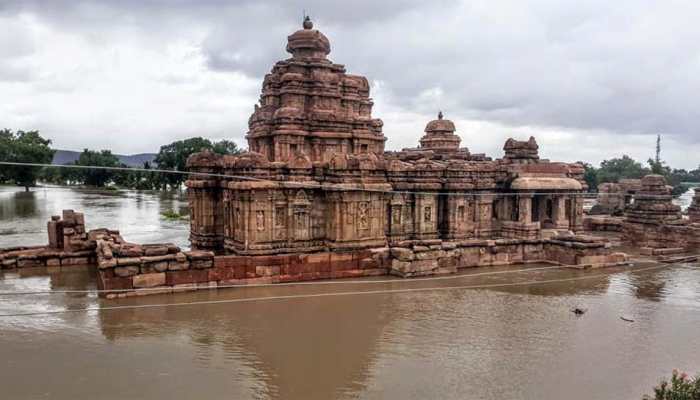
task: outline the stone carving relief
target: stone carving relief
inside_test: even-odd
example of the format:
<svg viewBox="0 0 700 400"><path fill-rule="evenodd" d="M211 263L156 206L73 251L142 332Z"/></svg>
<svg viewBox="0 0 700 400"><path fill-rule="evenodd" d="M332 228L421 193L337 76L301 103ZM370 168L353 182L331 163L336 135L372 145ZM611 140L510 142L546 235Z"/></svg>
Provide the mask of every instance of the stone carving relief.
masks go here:
<svg viewBox="0 0 700 400"><path fill-rule="evenodd" d="M286 211L285 207L277 207L275 211L275 226L278 228L284 228L286 225Z"/></svg>
<svg viewBox="0 0 700 400"><path fill-rule="evenodd" d="M432 221L432 207L430 206L425 206L424 209L424 222L428 223Z"/></svg>
<svg viewBox="0 0 700 400"><path fill-rule="evenodd" d="M258 231L264 231L265 229L265 217L264 212L263 210L259 210L257 211L256 212L256 226Z"/></svg>
<svg viewBox="0 0 700 400"><path fill-rule="evenodd" d="M401 223L401 206L399 205L396 205L392 206L392 223L395 224L400 225Z"/></svg>
<svg viewBox="0 0 700 400"><path fill-rule="evenodd" d="M358 225L359 229L369 229L369 202L360 202L358 205Z"/></svg>

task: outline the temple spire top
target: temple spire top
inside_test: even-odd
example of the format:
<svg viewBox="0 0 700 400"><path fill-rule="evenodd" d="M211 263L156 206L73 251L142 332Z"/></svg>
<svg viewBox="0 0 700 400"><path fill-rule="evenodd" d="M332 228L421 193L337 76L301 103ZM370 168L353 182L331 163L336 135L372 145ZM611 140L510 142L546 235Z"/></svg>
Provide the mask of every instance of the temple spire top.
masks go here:
<svg viewBox="0 0 700 400"><path fill-rule="evenodd" d="M441 120L443 119L443 114L441 110L440 110L438 114L438 119Z"/></svg>
<svg viewBox="0 0 700 400"><path fill-rule="evenodd" d="M308 15L305 15L302 26L303 26L303 28L308 30L313 28L313 23Z"/></svg>

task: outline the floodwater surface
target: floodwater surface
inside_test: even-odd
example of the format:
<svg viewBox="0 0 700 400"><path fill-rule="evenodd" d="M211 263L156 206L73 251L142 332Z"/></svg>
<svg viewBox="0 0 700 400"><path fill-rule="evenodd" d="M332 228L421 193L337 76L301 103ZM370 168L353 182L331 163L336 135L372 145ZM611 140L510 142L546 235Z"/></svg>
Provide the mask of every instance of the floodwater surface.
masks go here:
<svg viewBox="0 0 700 400"><path fill-rule="evenodd" d="M88 398L111 399L387 399L639 399L674 368L700 373L700 267L692 264L626 267L589 271L580 271L537 265L469 269L456 276L438 279L404 280L379 277L363 280L267 287L236 288L114 300L96 298L94 270L80 267L61 272L37 270L9 271L0 278L0 357L0 394L6 399L65 399ZM149 228L154 242L169 241L181 234L186 241L187 223L172 228L157 215L172 202L155 195L128 193L114 201L113 215L123 215L120 227L127 240L146 241ZM67 196L61 189L36 198L34 215L56 213L67 199L76 210L85 210L88 228L95 226L85 205L100 203L84 201L81 191ZM5 197L0 198L0 230L14 220ZM104 309L60 313L11 316L7 314L48 312L100 307ZM12 222L18 233L0 236L2 246L7 237L26 234L23 223ZM576 306L588 311L578 318L570 310ZM46 234L36 221L36 236ZM141 220L126 221L124 215L138 216ZM62 294L59 290L86 291ZM29 291L35 294L6 295Z"/></svg>

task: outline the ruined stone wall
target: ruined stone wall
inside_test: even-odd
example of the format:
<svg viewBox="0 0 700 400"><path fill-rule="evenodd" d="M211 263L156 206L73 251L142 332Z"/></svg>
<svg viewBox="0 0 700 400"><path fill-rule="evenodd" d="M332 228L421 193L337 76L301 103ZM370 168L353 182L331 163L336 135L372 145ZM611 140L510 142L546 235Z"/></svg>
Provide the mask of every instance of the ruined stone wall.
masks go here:
<svg viewBox="0 0 700 400"><path fill-rule="evenodd" d="M36 267L70 267L80 265L88 265L95 262L95 244L93 231L87 232L85 227L84 214L64 209L61 216L52 216L47 225L48 245L38 246L23 246L0 249L0 268L5 269Z"/></svg>

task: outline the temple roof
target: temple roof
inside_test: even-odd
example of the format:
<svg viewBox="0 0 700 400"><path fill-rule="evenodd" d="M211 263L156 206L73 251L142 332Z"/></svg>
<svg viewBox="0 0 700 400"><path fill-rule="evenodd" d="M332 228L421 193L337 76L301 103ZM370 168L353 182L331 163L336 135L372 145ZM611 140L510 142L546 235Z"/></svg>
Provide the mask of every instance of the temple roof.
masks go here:
<svg viewBox="0 0 700 400"><path fill-rule="evenodd" d="M316 58L325 58L331 51L329 39L324 34L317 30L313 30L313 24L308 16L306 16L303 23L303 28L288 36L288 42L286 50L293 55L293 58L301 58L305 57Z"/></svg>
<svg viewBox="0 0 700 400"><path fill-rule="evenodd" d="M425 134L420 140L421 148L448 151L458 150L461 140L458 136L454 134L456 129L454 123L451 121L443 118L443 113L440 111L436 120L432 120L426 125Z"/></svg>
<svg viewBox="0 0 700 400"><path fill-rule="evenodd" d="M443 118L443 113L440 111L438 114L438 119L430 121L426 126L425 131L427 134L432 133L454 133L456 130L454 123L451 121Z"/></svg>
<svg viewBox="0 0 700 400"><path fill-rule="evenodd" d="M580 182L573 178L559 177L547 177L528 176L516 178L510 185L511 189L516 190L575 190L579 191L582 190L582 186Z"/></svg>

